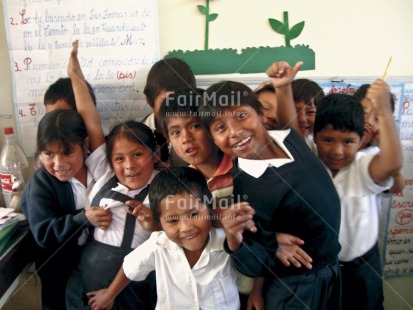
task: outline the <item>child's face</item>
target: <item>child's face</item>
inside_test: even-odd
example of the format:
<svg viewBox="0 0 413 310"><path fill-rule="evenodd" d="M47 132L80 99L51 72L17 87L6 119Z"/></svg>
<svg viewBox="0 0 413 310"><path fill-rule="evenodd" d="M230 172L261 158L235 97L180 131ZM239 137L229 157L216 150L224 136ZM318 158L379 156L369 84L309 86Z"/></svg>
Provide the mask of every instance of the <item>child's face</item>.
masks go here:
<svg viewBox="0 0 413 310"><path fill-rule="evenodd" d="M361 140L360 136L356 132L348 131L333 130L332 125L328 125L316 134L315 141L317 147L318 157L332 172L334 176L338 171L352 162L359 148Z"/></svg>
<svg viewBox="0 0 413 310"><path fill-rule="evenodd" d="M187 255L191 252L191 254L201 254L205 247L208 241L209 232L212 224L210 212L208 208L198 199L194 195L186 193L172 195L167 197L160 202L160 221L162 228L170 240L182 247Z"/></svg>
<svg viewBox="0 0 413 310"><path fill-rule="evenodd" d="M361 148L363 148L372 143L375 137L377 136L379 129L378 119L377 114L375 110L372 105L371 101L365 98L361 100L361 102L364 112L364 134L362 140L362 144Z"/></svg>
<svg viewBox="0 0 413 310"><path fill-rule="evenodd" d="M258 96L258 99L261 103L262 107L262 111L264 118L264 125L267 130L271 130L278 129L279 127L279 123L277 115L277 102L276 95L274 92L268 91L263 91L265 92L261 92Z"/></svg>
<svg viewBox="0 0 413 310"><path fill-rule="evenodd" d="M43 165L48 172L62 182L68 182L72 177L76 177L78 173L80 173L84 167L85 149L77 144L72 144L72 148L68 154L65 154L64 149L59 142L55 142L47 145L47 149L40 153L40 159Z"/></svg>
<svg viewBox="0 0 413 310"><path fill-rule="evenodd" d="M134 141L132 141L122 136L120 136L115 139L111 155L111 159L114 170L114 172L120 183L132 190L140 189L146 185L150 178L154 169L155 159L150 149Z"/></svg>
<svg viewBox="0 0 413 310"><path fill-rule="evenodd" d="M173 117L169 117L167 121L167 130L169 139L177 155L182 159L191 165L195 165L195 166L206 163L210 160L211 156L216 156L217 147L208 135L207 131L200 123L199 118L192 116L177 116Z"/></svg>
<svg viewBox="0 0 413 310"><path fill-rule="evenodd" d="M317 110L314 104L307 105L305 101L301 101L299 102L295 102L295 106L297 114L298 124L300 129L302 133L305 137L313 133L314 123L315 122L316 110Z"/></svg>
<svg viewBox="0 0 413 310"><path fill-rule="evenodd" d="M265 158L273 158L267 156L269 143L271 143L271 140L263 124L263 116L258 114L251 106L244 105L243 105L229 107L216 116L209 129L216 145L225 153L238 157L250 159Z"/></svg>
<svg viewBox="0 0 413 310"><path fill-rule="evenodd" d="M62 99L58 99L54 104L49 104L45 105L46 114L47 113L48 113L58 109L72 110L73 109L71 105L66 101Z"/></svg>

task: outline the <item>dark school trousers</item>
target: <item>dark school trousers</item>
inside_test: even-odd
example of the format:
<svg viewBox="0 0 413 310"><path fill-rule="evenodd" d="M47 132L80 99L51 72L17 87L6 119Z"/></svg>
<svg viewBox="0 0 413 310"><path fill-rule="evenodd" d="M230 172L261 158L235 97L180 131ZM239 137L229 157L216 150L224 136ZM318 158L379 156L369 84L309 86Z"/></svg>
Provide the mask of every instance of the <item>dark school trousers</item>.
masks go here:
<svg viewBox="0 0 413 310"><path fill-rule="evenodd" d="M382 266L378 246L377 244L364 255L349 262L340 262L340 266L342 277L342 310L377 310L384 309L383 304L384 298L382 276Z"/></svg>
<svg viewBox="0 0 413 310"><path fill-rule="evenodd" d="M124 257L133 249L127 249L104 244L93 239L90 239L83 251L81 257L81 262L83 286L84 293L108 287L115 277L123 263ZM115 309L154 309L156 304L156 289L155 272L151 272L144 281L131 281L115 299Z"/></svg>
<svg viewBox="0 0 413 310"><path fill-rule="evenodd" d="M340 270L338 261L315 270L310 270L304 274L288 276L283 276L279 277L275 276L270 280L266 289L265 302L265 309L271 310L278 309L291 309L303 310L301 309L321 310L340 309L340 282Z"/></svg>

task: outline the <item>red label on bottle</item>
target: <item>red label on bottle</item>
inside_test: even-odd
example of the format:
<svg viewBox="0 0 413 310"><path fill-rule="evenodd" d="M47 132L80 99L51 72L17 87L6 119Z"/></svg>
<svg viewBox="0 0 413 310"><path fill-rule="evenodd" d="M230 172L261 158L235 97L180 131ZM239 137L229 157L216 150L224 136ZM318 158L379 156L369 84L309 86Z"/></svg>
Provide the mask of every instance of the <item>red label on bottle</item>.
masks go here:
<svg viewBox="0 0 413 310"><path fill-rule="evenodd" d="M7 191L11 192L12 190L12 186L15 178L14 175L10 174L0 174L1 179L1 183L2 189L3 191Z"/></svg>

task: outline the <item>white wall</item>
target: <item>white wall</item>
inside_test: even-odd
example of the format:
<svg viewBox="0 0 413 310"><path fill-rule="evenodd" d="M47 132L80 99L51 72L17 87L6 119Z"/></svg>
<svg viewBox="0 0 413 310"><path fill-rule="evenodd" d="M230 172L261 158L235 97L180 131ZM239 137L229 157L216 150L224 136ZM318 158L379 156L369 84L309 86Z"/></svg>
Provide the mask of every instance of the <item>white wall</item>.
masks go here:
<svg viewBox="0 0 413 310"><path fill-rule="evenodd" d="M210 24L210 49L219 48L236 48L284 45L283 37L272 30L268 23L268 18L282 19L282 11L289 11L290 26L305 20L304 30L298 38L291 41L291 45L300 44L309 45L316 53L316 70L302 72L309 77L356 76L382 76L390 55L394 58L388 73L392 76L413 76L413 59L411 51L413 46L413 2L409 0L367 0L361 1L351 0L340 3L336 1L320 0L311 1L297 0L282 1L268 0L210 0L210 11L219 14L218 18ZM203 0L159 0L160 41L161 56L174 49L190 50L203 49L204 31L204 16L199 13L196 6L206 4Z"/></svg>
<svg viewBox="0 0 413 310"><path fill-rule="evenodd" d="M284 45L283 37L272 31L267 22L268 18L282 19L282 11L289 11L290 25L305 21L306 25L301 35L292 41L292 45L299 44L309 45L316 53L316 70L300 72L300 77L324 78L337 77L381 77L391 55L393 60L388 72L389 80L412 81L413 77L413 0L367 0L361 1L351 0L340 3L335 1L321 0L310 1L298 0L281 1L267 0L210 0L211 11L219 14L218 19L210 24L210 48L236 48ZM204 5L205 1L181 0L158 0L161 56L174 49L193 50L203 48L204 32L204 17L198 13L196 5ZM3 5L0 9L0 88L0 114L13 115L10 119L0 118L0 141L2 145L4 136L2 128L8 126L15 126L10 66L3 14ZM386 309L411 309L413 305L413 278L403 277L392 279L386 279L384 284Z"/></svg>

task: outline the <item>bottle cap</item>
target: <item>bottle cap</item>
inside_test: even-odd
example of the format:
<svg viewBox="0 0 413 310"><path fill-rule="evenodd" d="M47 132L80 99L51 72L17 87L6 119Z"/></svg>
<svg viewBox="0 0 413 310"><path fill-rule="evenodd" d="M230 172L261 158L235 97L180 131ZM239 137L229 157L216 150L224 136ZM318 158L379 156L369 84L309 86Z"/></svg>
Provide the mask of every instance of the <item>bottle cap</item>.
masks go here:
<svg viewBox="0 0 413 310"><path fill-rule="evenodd" d="M14 127L6 127L5 129L4 127L4 132L6 135L11 134L13 134L14 133L13 128Z"/></svg>

